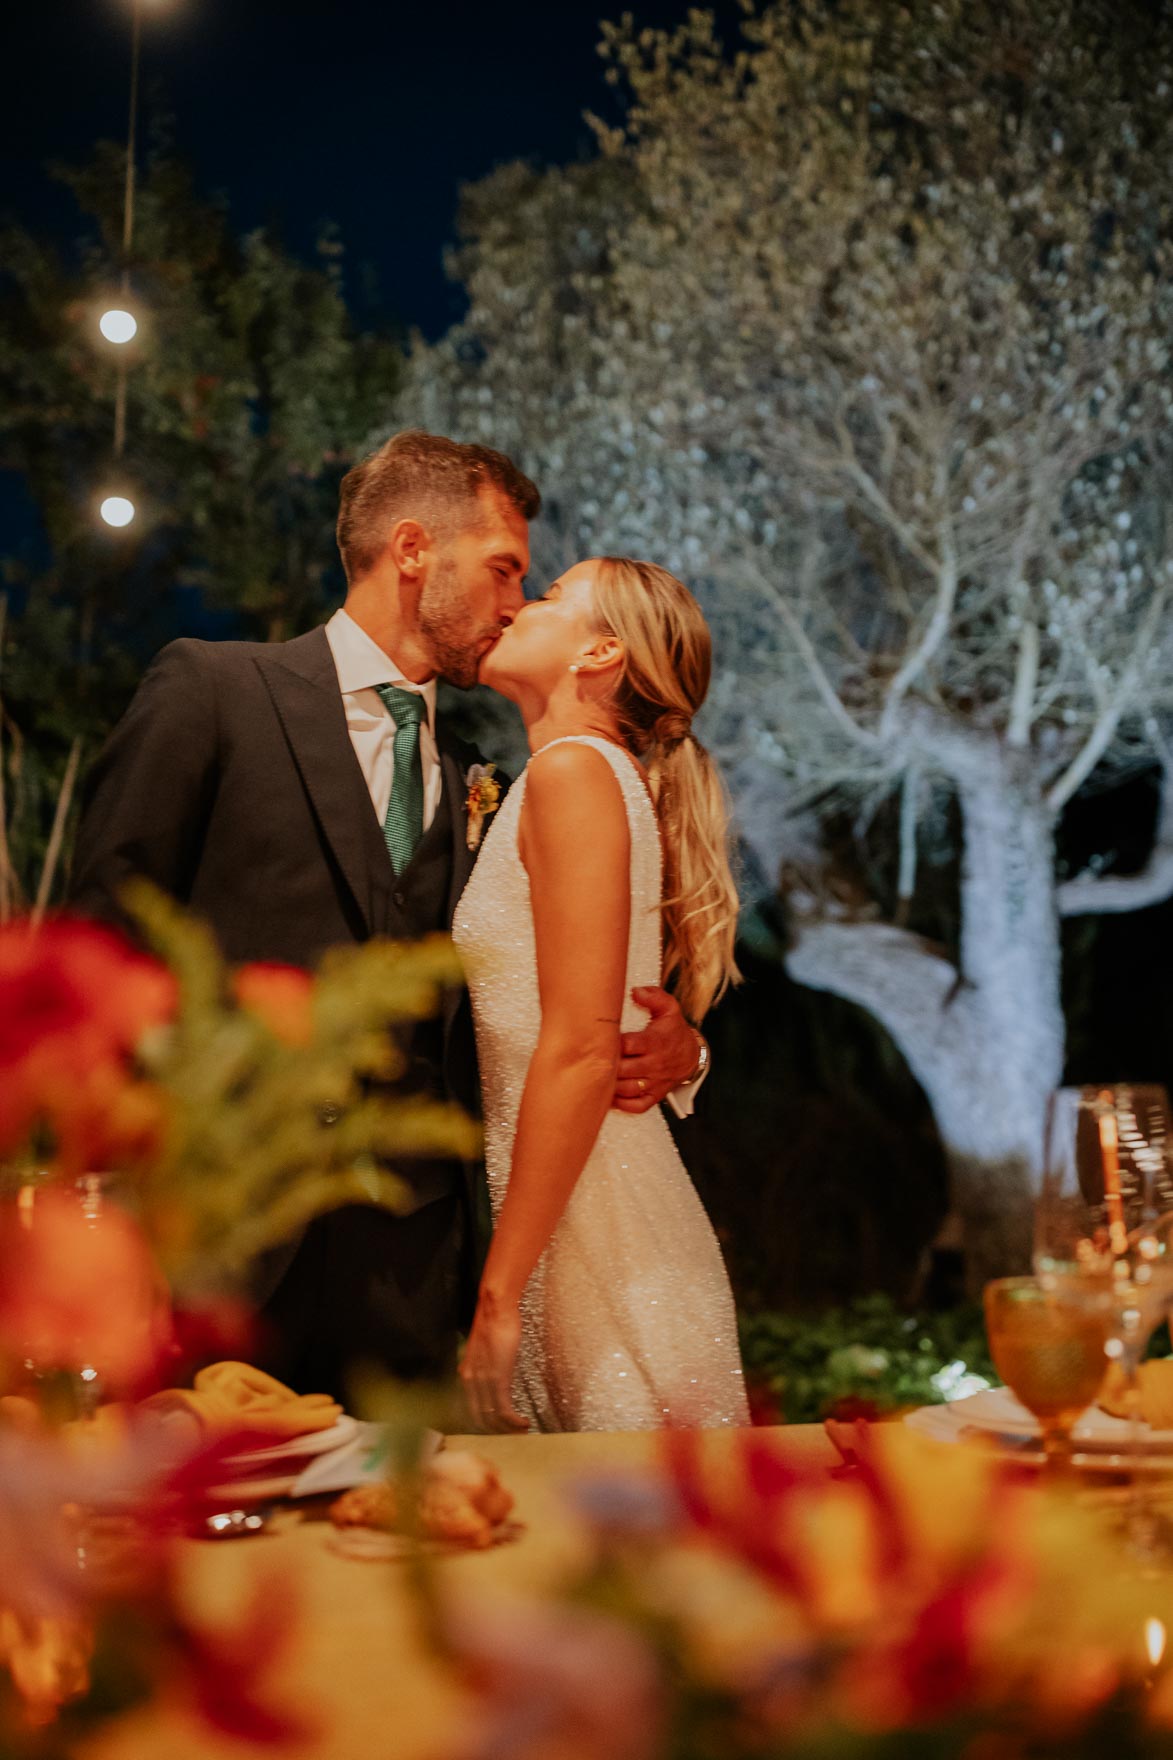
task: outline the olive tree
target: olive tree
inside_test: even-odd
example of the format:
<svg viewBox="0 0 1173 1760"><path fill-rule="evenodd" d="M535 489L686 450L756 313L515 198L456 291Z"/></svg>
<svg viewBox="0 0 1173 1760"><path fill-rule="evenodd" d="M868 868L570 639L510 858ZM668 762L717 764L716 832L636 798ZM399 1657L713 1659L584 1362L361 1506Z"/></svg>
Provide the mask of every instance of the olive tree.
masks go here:
<svg viewBox="0 0 1173 1760"><path fill-rule="evenodd" d="M797 805L899 797L898 895L912 897L926 813L944 794L957 804L961 843L958 947L947 952L873 911L845 910L815 885L796 895L792 974L871 1009L896 1040L930 1098L947 1149L974 1277L1021 1259L1047 1092L1061 1080L1060 915L1130 908L1173 893L1173 767L1164 729L1173 703L1171 595L1173 46L1168 19L1083 0L841 0L795 7L773 0L747 15L740 46L727 50L702 12L674 33L608 29L603 44L623 105L593 164L543 173L510 168L469 196L466 245L454 264L470 290L468 318L435 349L415 351L410 406L439 427L491 435L523 456L555 507L552 537L563 556L622 546L664 559L698 584L714 621L722 663L707 727L739 790L768 819L775 853ZM1159 767L1165 788L1153 854L1141 875L1058 877L1054 839L1065 806L1082 787L1109 785L1141 766Z"/></svg>

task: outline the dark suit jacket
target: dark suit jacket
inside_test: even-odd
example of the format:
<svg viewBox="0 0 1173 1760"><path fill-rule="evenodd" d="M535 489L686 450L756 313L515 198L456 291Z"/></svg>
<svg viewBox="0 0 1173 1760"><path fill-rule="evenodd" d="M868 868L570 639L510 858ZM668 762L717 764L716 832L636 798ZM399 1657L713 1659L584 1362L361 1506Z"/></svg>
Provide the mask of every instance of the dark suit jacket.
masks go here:
<svg viewBox="0 0 1173 1760"><path fill-rule="evenodd" d="M270 960L311 968L329 948L381 936L412 938L395 875L349 735L334 662L322 628L282 644L177 640L159 654L88 778L71 888L71 907L106 920L120 921L118 890L132 874L149 877L210 924L228 961ZM447 927L475 859L466 844L465 775L479 753L435 729L453 841L449 885L438 919ZM478 1108L475 1051L467 995L457 990L445 999L442 1089L471 1111ZM416 1165L417 1203L453 1188L453 1169ZM475 1174L462 1170L470 1202L475 1204Z"/></svg>

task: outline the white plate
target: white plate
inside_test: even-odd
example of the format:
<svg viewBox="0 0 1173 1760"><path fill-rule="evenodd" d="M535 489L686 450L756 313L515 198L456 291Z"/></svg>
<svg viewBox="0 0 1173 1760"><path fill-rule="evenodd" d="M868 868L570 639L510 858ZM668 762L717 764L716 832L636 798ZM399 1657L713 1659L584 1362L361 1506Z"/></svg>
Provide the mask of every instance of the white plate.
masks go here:
<svg viewBox="0 0 1173 1760"><path fill-rule="evenodd" d="M225 1463L233 1469L281 1465L333 1450L350 1442L358 1433L358 1420L344 1413L330 1429L313 1431L270 1445L232 1455Z"/></svg>
<svg viewBox="0 0 1173 1760"><path fill-rule="evenodd" d="M263 1502L286 1497L309 1497L336 1493L352 1486L381 1480L387 1473L387 1440L384 1426L347 1417L349 1446L320 1450L313 1459L292 1458L269 1474L254 1472L239 1479L232 1479L211 1489L205 1497L224 1506ZM436 1432L427 1433L421 1458L427 1459L443 1445L443 1438Z"/></svg>
<svg viewBox="0 0 1173 1760"><path fill-rule="evenodd" d="M1032 1439L1042 1436L1038 1420L1005 1388L993 1388L949 1403L948 1409L968 1426L1014 1439ZM1127 1448L1130 1434L1129 1421L1114 1417L1093 1404L1077 1421L1073 1429L1073 1439L1084 1448L1117 1452ZM1140 1427L1143 1446L1162 1452L1173 1452L1173 1430L1155 1430L1143 1422Z"/></svg>
<svg viewBox="0 0 1173 1760"><path fill-rule="evenodd" d="M1044 1457L1033 1436L1008 1436L1006 1432L969 1425L957 1412L968 1402L958 1401L948 1405L922 1407L905 1415L904 1422L917 1433L936 1441L948 1444L970 1441L994 1449L1008 1460L1019 1461L1028 1466L1042 1466ZM1071 1465L1080 1472L1114 1474L1129 1472L1133 1465L1124 1449L1094 1448L1076 1450L1072 1457ZM1138 1472L1173 1475L1173 1449L1147 1447L1136 1463Z"/></svg>

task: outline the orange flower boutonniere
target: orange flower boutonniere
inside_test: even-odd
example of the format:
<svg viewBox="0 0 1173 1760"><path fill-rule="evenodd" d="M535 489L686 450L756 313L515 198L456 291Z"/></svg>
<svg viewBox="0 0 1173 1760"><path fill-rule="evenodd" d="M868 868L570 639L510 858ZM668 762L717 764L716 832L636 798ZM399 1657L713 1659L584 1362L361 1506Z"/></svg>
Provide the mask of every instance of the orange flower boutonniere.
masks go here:
<svg viewBox="0 0 1173 1760"><path fill-rule="evenodd" d="M485 819L497 810L501 795L501 785L495 778L496 765L491 763L486 765L474 764L467 773L468 794L466 801L467 823L466 841L469 851L475 851L479 846L483 832Z"/></svg>

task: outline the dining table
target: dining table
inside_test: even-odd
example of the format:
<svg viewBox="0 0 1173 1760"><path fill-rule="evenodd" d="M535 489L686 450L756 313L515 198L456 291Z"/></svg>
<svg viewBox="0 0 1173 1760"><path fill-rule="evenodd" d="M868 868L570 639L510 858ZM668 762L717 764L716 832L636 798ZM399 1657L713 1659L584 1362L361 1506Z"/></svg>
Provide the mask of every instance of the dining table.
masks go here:
<svg viewBox="0 0 1173 1760"><path fill-rule="evenodd" d="M304 1723L305 1733L288 1751L303 1760L356 1760L359 1756L392 1755L398 1760L430 1760L457 1747L476 1709L451 1672L429 1648L412 1584L410 1553L392 1557L353 1556L327 1514L329 1499L279 1504L261 1532L236 1539L182 1541L181 1560L189 1605L212 1625L239 1626L261 1597L278 1597L289 1616L289 1639L264 1679L264 1697ZM471 1451L494 1465L516 1501L507 1540L483 1550L434 1549L428 1556L439 1588L489 1600L548 1592L589 1558L591 1539L570 1495L574 1482L652 1467L663 1442L656 1433L586 1433L448 1436L444 1447ZM92 1760L238 1760L249 1751L239 1738L220 1733L195 1716L178 1688L114 1719L87 1738L79 1753ZM775 1430L794 1459L830 1470L840 1459L821 1425L795 1425ZM716 1473L747 1433L732 1429L702 1433L705 1460Z"/></svg>

